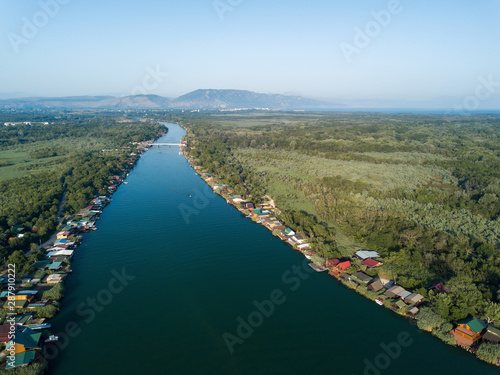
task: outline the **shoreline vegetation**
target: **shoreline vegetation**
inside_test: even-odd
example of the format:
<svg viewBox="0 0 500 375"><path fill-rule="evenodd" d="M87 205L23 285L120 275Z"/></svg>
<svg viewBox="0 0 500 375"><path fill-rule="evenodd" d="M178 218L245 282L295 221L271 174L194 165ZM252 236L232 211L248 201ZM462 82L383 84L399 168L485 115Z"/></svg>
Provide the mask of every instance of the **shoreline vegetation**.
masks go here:
<svg viewBox="0 0 500 375"><path fill-rule="evenodd" d="M266 228L308 259L312 268L319 272L326 271L339 282L392 311L415 321L418 328L429 332L447 344L462 347L482 360L498 366L500 362L500 308L497 295L489 292L477 271L464 278L455 269L433 274L416 264L431 256L418 247L428 246L418 240L424 236L439 236L441 243L434 243L435 251L445 252L450 245L463 253L455 259L450 255L435 259L434 267L461 262L454 265L463 273L468 260L472 270L483 265L489 269L498 249L498 204L490 205L489 210L463 224L460 231L453 232L453 216L460 223L459 213L480 212L479 203L486 198L498 203L498 169L494 169L498 162L489 150L476 151L471 167L471 156L459 148L450 150L454 144L454 137L462 139L462 148L469 147L473 139L483 146L499 138L500 116L478 116L459 118L455 123L443 125L439 116L426 116L368 115L337 115L317 121L283 125L278 115L273 119L278 125L251 126L251 119L241 116L242 125L238 125L238 117L216 115L211 119L193 117L181 119L186 129L184 155L192 167L210 187L243 215ZM392 184L400 196L405 194L415 200L406 199L407 204L420 201L428 207L435 203L433 215L449 216L448 228L434 229L440 225L412 225L412 231L400 228L403 246L395 246L382 222L368 231L382 231L383 240L368 233L347 210L360 211L360 201L367 206L368 223L383 215L385 221L411 221L395 209L379 203L392 198L393 191L384 194L387 184ZM404 134L399 127L406 127L406 132L423 133L430 128L436 131L433 121L439 123L440 140L430 132L425 135L442 144L436 151L428 141L400 146L383 138L385 127L396 133ZM374 179L370 187L366 182L366 174L385 173L392 168L394 172L384 181ZM446 195L458 197L461 193L463 197L458 209L444 207ZM342 146L342 151L329 152L350 137L365 142L364 148L352 141ZM332 214L332 203L344 211L340 220ZM352 170L351 179L340 175L342 168ZM468 201L463 198L473 190L479 194ZM337 178L324 173L333 165ZM495 293L499 286L495 277L490 287ZM418 196L426 188L427 203ZM355 205L346 206L347 199L356 199ZM423 140L423 134L410 134L415 139ZM478 260L474 253L489 251ZM412 223L422 220L417 211ZM362 232L356 239L352 227ZM313 194L318 203L312 202L308 194ZM388 126L387 121L401 124ZM301 140L303 134L311 141ZM218 120L226 124L216 126ZM327 133L335 133L330 140ZM405 184L412 188L400 188Z"/></svg>
<svg viewBox="0 0 500 375"><path fill-rule="evenodd" d="M75 128L82 127L82 136L91 142L92 131L107 132L113 139L108 142L104 140L94 145L92 152L77 152L66 160L65 178L60 178L54 185L60 184L51 197L53 205L47 216L47 205L27 213L17 212L14 216L13 207L4 207L1 212L0 223L4 223L0 245L4 258L4 263L0 278L4 286L0 298L3 307L0 311L1 372L11 374L43 374L48 368L47 350L53 345L57 345L57 338L50 334L50 321L59 311L59 304L65 295L64 281L71 273L72 256L82 242L82 234L97 229L96 224L103 210L111 201L111 197L121 184L127 184L126 179L138 160L154 141L168 132L168 128L152 120L112 120L101 117L104 127L98 123L99 117L89 117L87 125L77 125L69 115L64 123L52 122L52 130L68 134L66 143L56 142L61 157L67 153L63 148L81 141ZM46 140L40 140L37 136L40 131L47 133L48 121L37 125L28 125L16 130L20 138L18 142L27 144L27 148L38 148L42 158L53 157L54 151L45 151L48 143L53 144L53 138L45 134ZM16 184L22 183L44 185L45 173L57 175L58 169L14 178L3 182L2 191L7 195ZM39 189L31 193L33 198L43 202L43 193ZM3 145L6 150L15 149L16 145ZM22 202L22 197L16 196L16 203ZM54 132L53 137L61 136Z"/></svg>
<svg viewBox="0 0 500 375"><path fill-rule="evenodd" d="M115 112L64 114L44 113L4 113L5 120L20 124L0 129L0 254L4 260L3 285L0 338L7 344L10 326L19 334L41 342L42 332L34 332L25 325L42 324L58 312L58 302L64 297L64 280L71 271L70 257L78 246L82 231L92 230L109 197L139 156L131 144L159 137L166 127L157 121L175 122L186 130L183 153L193 167L212 188L245 216L262 225L309 259L311 267L320 272L327 272L340 282L379 304L415 321L418 327L431 333L450 345L459 345L486 362L497 365L500 352L500 262L500 116L485 114L444 118L440 115L357 113L273 113L256 111L195 113L150 111L147 120L136 120L145 113L130 112L117 119ZM42 374L48 366L42 355L41 347L25 348L10 374ZM38 247L55 232L57 241L48 253ZM16 320L5 323L10 307L7 303L14 304ZM15 264L16 276L9 278L7 264ZM3 350L3 367L9 353ZM23 120L32 115L29 125ZM43 331L44 338L51 334Z"/></svg>

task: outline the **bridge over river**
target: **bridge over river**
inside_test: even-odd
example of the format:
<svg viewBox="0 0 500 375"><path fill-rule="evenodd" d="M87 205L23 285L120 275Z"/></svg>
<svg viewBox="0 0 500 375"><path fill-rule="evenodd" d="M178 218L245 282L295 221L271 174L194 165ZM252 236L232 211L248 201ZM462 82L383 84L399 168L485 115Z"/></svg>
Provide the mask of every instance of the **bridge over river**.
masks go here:
<svg viewBox="0 0 500 375"><path fill-rule="evenodd" d="M148 145L149 147L154 146L176 146L180 147L184 146L183 144L179 143L149 143Z"/></svg>

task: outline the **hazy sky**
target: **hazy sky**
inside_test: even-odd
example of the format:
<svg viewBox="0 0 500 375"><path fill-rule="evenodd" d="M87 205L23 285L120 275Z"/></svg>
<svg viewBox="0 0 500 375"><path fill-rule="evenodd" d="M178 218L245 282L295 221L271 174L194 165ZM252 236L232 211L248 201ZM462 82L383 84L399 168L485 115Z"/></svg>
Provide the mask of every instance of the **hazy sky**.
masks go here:
<svg viewBox="0 0 500 375"><path fill-rule="evenodd" d="M177 96L199 88L221 88L244 89L267 93L300 94L308 97L423 100L443 96L473 96L482 78L500 83L500 0L399 0L386 1L284 0L60 0L0 0L0 93L24 93L43 96L94 95L142 93ZM492 84L487 90L500 94L500 84Z"/></svg>

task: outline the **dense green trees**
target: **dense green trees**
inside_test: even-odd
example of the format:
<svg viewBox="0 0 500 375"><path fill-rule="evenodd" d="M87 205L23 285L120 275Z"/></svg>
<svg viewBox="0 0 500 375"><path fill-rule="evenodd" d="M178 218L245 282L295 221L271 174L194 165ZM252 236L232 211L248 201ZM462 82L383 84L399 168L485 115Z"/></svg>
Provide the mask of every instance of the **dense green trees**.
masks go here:
<svg viewBox="0 0 500 375"><path fill-rule="evenodd" d="M0 171L0 258L2 262L8 261L16 263L18 272L30 271L30 262L23 258L22 254L48 238L56 229L59 208L65 198L62 215L77 213L96 194L106 194L109 183L109 177L122 172L123 163L135 149L131 142L153 139L160 133L165 131L165 127L153 121L142 121L127 119L117 119L116 115L91 113L79 114L48 113L44 114L27 112L14 115L0 112L3 121L21 121L16 118L28 119L39 118L50 125L19 125L0 128ZM7 167L11 171L26 171L22 177L8 178ZM27 149L34 162L18 157L26 154ZM2 155L11 159L2 160ZM49 159L50 163L44 163L44 159Z"/></svg>
<svg viewBox="0 0 500 375"><path fill-rule="evenodd" d="M469 115L446 122L442 115L380 114L361 113L345 114L254 114L245 115L209 114L205 116L185 114L181 120L188 128L187 137L199 162L231 184L238 184L238 179L254 198L269 193L284 211L281 218L288 225L311 238L315 249L323 256L352 254L352 242L380 252L384 259L384 267L378 271L406 288L425 294L434 316L444 321L455 321L471 315L500 323L498 308L500 298L500 115ZM447 294L427 290L437 282L444 282ZM335 235L334 227L342 230Z"/></svg>
<svg viewBox="0 0 500 375"><path fill-rule="evenodd" d="M477 356L481 359L492 364L498 364L498 359L500 356L500 345L492 343L484 342L479 347L477 351Z"/></svg>

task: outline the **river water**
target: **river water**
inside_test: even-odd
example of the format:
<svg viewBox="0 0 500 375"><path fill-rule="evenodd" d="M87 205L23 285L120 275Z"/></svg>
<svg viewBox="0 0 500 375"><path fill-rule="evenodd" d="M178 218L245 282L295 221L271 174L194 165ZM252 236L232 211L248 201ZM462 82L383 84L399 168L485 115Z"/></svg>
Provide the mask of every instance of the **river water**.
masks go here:
<svg viewBox="0 0 500 375"><path fill-rule="evenodd" d="M72 275L67 280L67 295L53 324L53 332L61 337L60 343L51 350L50 375L108 374L218 374L330 374L353 375L406 374L498 374L498 370L479 361L462 350L448 346L401 318L341 285L325 273L312 273L300 256L265 229L245 218L210 191L175 147L154 147L143 155L127 180L129 184L120 187L97 223L98 230L85 235L84 243L75 253ZM185 131L176 124L166 124L170 131L157 142L179 142Z"/></svg>

